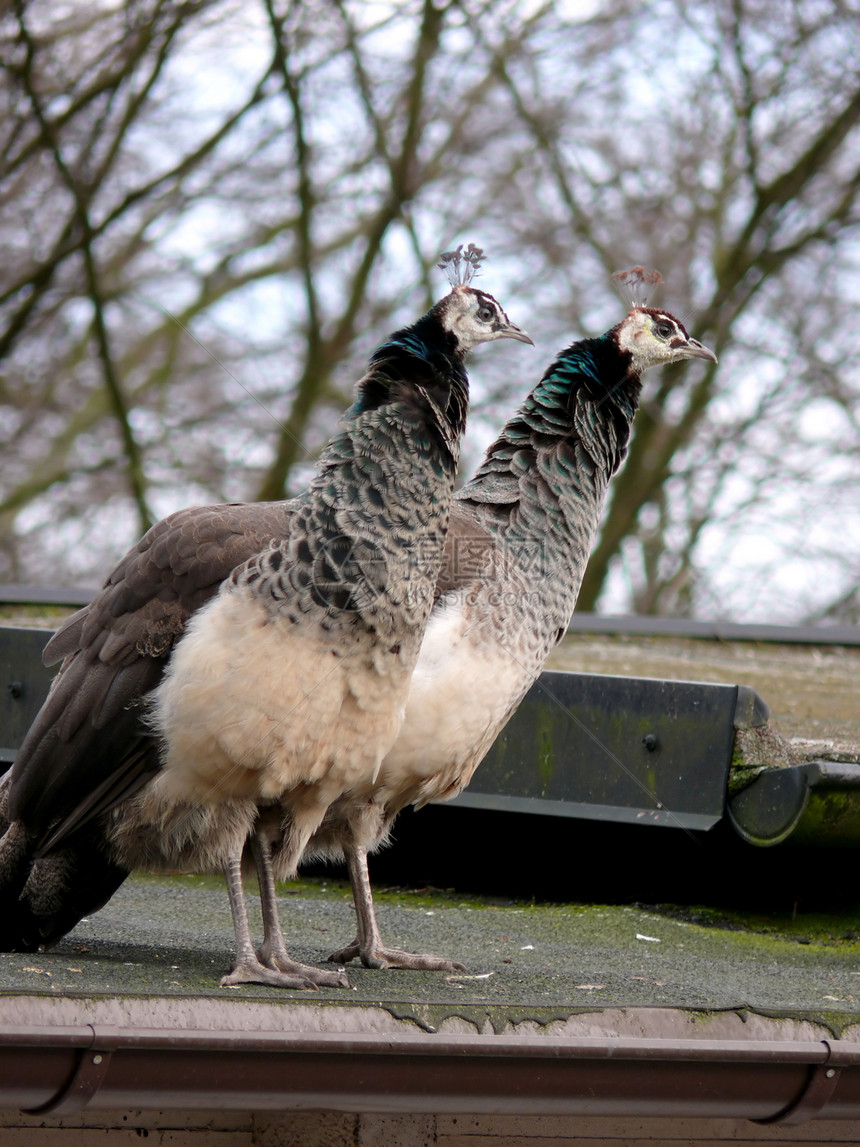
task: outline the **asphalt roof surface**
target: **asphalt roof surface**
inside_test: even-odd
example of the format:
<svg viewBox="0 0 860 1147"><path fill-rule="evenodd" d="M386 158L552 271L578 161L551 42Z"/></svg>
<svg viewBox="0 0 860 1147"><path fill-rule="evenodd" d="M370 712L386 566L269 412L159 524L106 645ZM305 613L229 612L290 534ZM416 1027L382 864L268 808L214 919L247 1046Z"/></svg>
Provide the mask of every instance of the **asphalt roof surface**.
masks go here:
<svg viewBox="0 0 860 1147"><path fill-rule="evenodd" d="M306 1030L414 1027L424 1030L526 1030L553 1034L706 1035L735 1038L860 1038L860 907L830 917L745 915L699 909L646 908L634 905L547 904L377 888L378 917L388 944L452 957L467 965L467 973L380 971L349 965L350 988L296 993L253 984L224 990L217 984L234 954L227 895L221 882L209 878L133 876L102 911L85 920L49 953L0 954L0 1023L89 1022L92 1016L141 1023L151 1016L183 1025L290 1026ZM549 669L750 684L772 708L772 724L793 742L837 759L860 760L860 707L857 703L860 648L774 645L760 642L570 634L554 654ZM283 886L280 906L293 956L316 965L352 938L354 921L348 884L319 878ZM851 882L852 874L834 870L825 851L809 850L809 866L825 881Z"/></svg>
<svg viewBox="0 0 860 1147"><path fill-rule="evenodd" d="M232 958L233 940L226 894L219 882L205 877L131 877L104 909L87 919L50 952L0 955L0 1024L21 1020L24 1002L29 1022L86 1022L85 1016L131 1010L139 1022L158 998L176 1005L207 1001L220 1013L234 1011L234 1002L277 1005L281 1023L315 1029L332 1024L360 1029L378 1015L432 1032L460 1022L478 1030L535 1030L558 1034L586 1018L617 1031L634 1024L634 1035L695 1025L697 1036L720 1016L719 1033L762 1038L763 1028L773 1027L774 1038L798 1038L796 1032L809 1027L856 1040L850 1029L860 1022L860 939L846 919L796 923L781 935L755 929L757 922L716 921L716 925L636 906L540 905L483 900L460 901L448 894L389 892L380 895L379 918L384 939L390 944L452 956L467 965L466 973L381 971L349 966L350 989L285 991L260 985L220 988L217 982ZM352 936L354 919L347 885L317 879L282 887L281 907L292 955L316 964Z"/></svg>

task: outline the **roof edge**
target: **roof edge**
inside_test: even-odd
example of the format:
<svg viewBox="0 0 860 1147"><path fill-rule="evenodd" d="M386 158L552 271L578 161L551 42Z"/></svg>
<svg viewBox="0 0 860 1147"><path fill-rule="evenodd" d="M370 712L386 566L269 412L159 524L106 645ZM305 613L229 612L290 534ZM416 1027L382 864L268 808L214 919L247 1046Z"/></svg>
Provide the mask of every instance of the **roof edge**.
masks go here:
<svg viewBox="0 0 860 1147"><path fill-rule="evenodd" d="M91 1103L98 1108L260 1110L325 1110L398 1113L477 1113L715 1117L745 1118L762 1122L803 1122L823 1112L830 1119L860 1118L860 1042L554 1037L474 1035L451 1036L320 1033L143 1028L88 1024L63 1027L22 1025L0 1027L0 1105L41 1116L75 1115Z"/></svg>

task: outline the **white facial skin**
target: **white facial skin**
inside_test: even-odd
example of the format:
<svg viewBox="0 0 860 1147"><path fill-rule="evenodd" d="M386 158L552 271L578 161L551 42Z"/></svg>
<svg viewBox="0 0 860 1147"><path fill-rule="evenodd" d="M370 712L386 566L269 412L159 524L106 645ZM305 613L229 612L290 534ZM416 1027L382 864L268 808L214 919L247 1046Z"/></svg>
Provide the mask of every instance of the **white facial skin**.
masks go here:
<svg viewBox="0 0 860 1147"><path fill-rule="evenodd" d="M481 343L503 338L511 338L533 345L533 341L523 329L511 322L496 300L489 294L469 287L457 286L450 293L442 319L443 327L456 335L461 348L465 353Z"/></svg>
<svg viewBox="0 0 860 1147"><path fill-rule="evenodd" d="M713 351L689 336L680 322L668 313L634 308L617 328L617 339L620 349L630 351L633 359L633 367L639 374L650 367L668 364L690 358L701 358L714 363L718 361Z"/></svg>

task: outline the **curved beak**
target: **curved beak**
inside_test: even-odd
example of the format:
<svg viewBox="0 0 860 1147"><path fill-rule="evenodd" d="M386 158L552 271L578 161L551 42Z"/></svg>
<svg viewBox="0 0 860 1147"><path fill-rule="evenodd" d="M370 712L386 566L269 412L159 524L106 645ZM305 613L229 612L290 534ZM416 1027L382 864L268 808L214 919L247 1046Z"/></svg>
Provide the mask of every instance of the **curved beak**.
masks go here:
<svg viewBox="0 0 860 1147"><path fill-rule="evenodd" d="M717 355L712 350L693 338L689 338L684 349L685 357L693 357L705 359L714 363L718 363Z"/></svg>
<svg viewBox="0 0 860 1147"><path fill-rule="evenodd" d="M533 346L535 345L531 337L522 328L508 321L507 325L503 325L498 328L498 337L512 338Z"/></svg>

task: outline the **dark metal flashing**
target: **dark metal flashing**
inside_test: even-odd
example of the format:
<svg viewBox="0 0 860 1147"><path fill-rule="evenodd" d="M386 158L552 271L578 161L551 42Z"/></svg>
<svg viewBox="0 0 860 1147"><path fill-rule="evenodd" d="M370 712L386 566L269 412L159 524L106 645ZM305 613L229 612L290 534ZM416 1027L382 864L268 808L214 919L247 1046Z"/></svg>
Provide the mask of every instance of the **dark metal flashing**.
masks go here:
<svg viewBox="0 0 860 1147"><path fill-rule="evenodd" d="M46 696L55 670L45 668L42 662L42 652L51 635L51 630L0 626L0 773L12 764L15 754Z"/></svg>
<svg viewBox="0 0 860 1147"><path fill-rule="evenodd" d="M643 824L700 831L710 830L720 818L710 813L684 812L658 807L648 809L590 802L558 801L549 802L541 797L521 797L489 792L473 791L470 787L451 802L456 807L489 811L556 816L580 820L593 820L624 824Z"/></svg>
<svg viewBox="0 0 860 1147"><path fill-rule="evenodd" d="M84 1026L0 1028L0 1105L39 1115L77 1113L86 1107L152 1109L284 1110L315 1109L361 1112L419 1112L718 1117L797 1122L824 1113L828 1119L860 1118L860 1044L835 1041L799 1042L461 1035L449 1036L320 1033L212 1031Z"/></svg>
<svg viewBox="0 0 860 1147"><path fill-rule="evenodd" d="M723 818L736 720L746 725L766 719L767 708L753 689L729 685L546 671L539 678L496 741L467 789L456 802L467 807L706 830Z"/></svg>
<svg viewBox="0 0 860 1147"><path fill-rule="evenodd" d="M11 604L48 605L81 607L89 604L97 591L92 589L74 587L36 586L24 584L0 584L0 604Z"/></svg>
<svg viewBox="0 0 860 1147"><path fill-rule="evenodd" d="M733 718L734 729L748 729L759 728L767 724L770 718L770 708L767 704L752 687L745 685L737 685L737 698Z"/></svg>
<svg viewBox="0 0 860 1147"><path fill-rule="evenodd" d="M631 823L643 823L706 830L723 818L734 727L764 722L768 708L750 687L548 671L540 676L491 750L468 790L457 799L462 806ZM0 628L0 673L5 674L6 689L0 688L0 767L9 766L49 687L52 671L42 666L41 655L49 634L47 630Z"/></svg>

